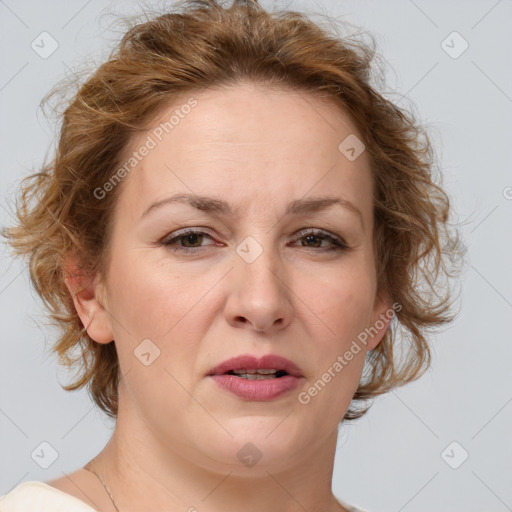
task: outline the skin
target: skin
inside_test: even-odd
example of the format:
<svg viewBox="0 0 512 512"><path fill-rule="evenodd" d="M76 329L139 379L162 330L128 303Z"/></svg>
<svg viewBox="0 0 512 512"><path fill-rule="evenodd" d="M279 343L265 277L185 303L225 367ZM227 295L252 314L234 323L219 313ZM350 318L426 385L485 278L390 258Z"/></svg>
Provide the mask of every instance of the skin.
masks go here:
<svg viewBox="0 0 512 512"><path fill-rule="evenodd" d="M361 333L391 308L390 301L378 296L372 239L372 180L367 153L350 162L337 148L348 135L358 133L348 115L327 100L285 89L278 90L245 82L236 86L193 94L198 104L124 179L116 207L108 273L67 281L76 309L91 338L101 344L115 340L123 376L119 388L119 412L113 437L91 465L108 485L121 511L171 510L234 511L328 511L343 510L330 491L339 423L347 410L361 378L366 352L379 344L389 325L389 321L307 405L299 403L298 394L312 386ZM292 359L305 375L298 389L271 401L245 401L221 389L205 375L212 367L233 356L248 353L258 355L275 353ZM83 469L48 483L101 510L116 510L96 477ZM232 204L236 217L216 217L177 202L156 208L141 220L141 215L150 204L178 192L214 196ZM350 201L362 216L341 205L305 215L284 217L285 209L291 200L312 196L336 195ZM350 249L328 252L329 240L297 234L306 228L317 228L342 238ZM263 253L250 264L236 253L237 246L249 235L258 241ZM160 349L160 355L147 367L133 353L142 341L148 338ZM201 228L208 236L178 240L171 248L160 243L164 237L186 227ZM247 468L237 457L237 452L250 441L263 455L255 465ZM140 148L150 131L131 141L129 152ZM176 246L200 247L195 253L174 252ZM176 108L174 104L159 120L168 120Z"/></svg>

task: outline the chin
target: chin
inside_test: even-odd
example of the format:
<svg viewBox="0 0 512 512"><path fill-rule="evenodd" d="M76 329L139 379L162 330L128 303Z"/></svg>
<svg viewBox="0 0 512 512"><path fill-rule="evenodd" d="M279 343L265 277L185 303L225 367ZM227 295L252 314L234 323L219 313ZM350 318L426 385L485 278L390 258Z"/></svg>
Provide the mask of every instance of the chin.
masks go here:
<svg viewBox="0 0 512 512"><path fill-rule="evenodd" d="M303 429L297 428L296 419L281 413L280 415L273 415L261 416L249 415L228 420L218 420L231 435L222 429L218 429L214 435L208 436L207 444L203 448L209 459L226 466L226 470L240 476L268 476L267 471L271 472L281 469L293 463L293 457L301 454L306 446L310 445L312 440L304 435L308 433ZM213 464L212 469L218 470L220 466Z"/></svg>

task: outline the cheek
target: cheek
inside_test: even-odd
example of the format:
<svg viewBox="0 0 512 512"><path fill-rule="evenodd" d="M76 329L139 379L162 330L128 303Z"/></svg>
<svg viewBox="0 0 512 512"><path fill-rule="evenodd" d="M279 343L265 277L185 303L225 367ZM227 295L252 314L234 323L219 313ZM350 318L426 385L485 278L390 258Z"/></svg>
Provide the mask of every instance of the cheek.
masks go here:
<svg viewBox="0 0 512 512"><path fill-rule="evenodd" d="M120 365L125 376L124 385L132 397L137 396L137 401L147 416L158 422L160 413L164 418L171 414L171 408L167 409L170 397L177 407L189 406L188 395L183 393L183 386L188 389L190 378L190 362L194 360L199 346L194 340L201 340L200 327L200 316L206 314L197 302L212 284L191 283L190 277L178 276L174 272L159 270L144 257L144 250L118 261L116 271L111 280L113 313L113 326Z"/></svg>
<svg viewBox="0 0 512 512"><path fill-rule="evenodd" d="M208 274L182 266L170 266L151 260L148 256L150 249L126 251L123 257L118 257L110 280L113 324L113 328L121 364L125 372L131 369L140 371L140 361L136 358L142 353L157 354L157 358L151 364L151 372L154 377L169 379L169 374L163 374L165 367L182 380L190 378L188 367L190 361L195 359L213 310L211 301L215 294L210 292L219 279L218 275Z"/></svg>
<svg viewBox="0 0 512 512"><path fill-rule="evenodd" d="M136 249L119 246L113 249L116 257L112 259L110 283L112 301L112 313L123 326L117 326L118 333L123 339L128 331L133 338L154 338L159 340L176 322L186 314L188 304L193 298L192 288L177 270L163 269L148 257L153 249Z"/></svg>
<svg viewBox="0 0 512 512"><path fill-rule="evenodd" d="M301 293L316 315L311 317L311 336L315 343L315 349L310 355L310 359L314 360L313 367L318 369L299 398L299 402L309 409L309 415L322 417L325 423L335 425L340 419L348 408L359 384L367 352L363 344L358 341L358 337L368 326L371 320L375 291L375 284L371 273L366 269L357 270L355 266L349 270L330 273L330 279L326 279L314 286L304 287Z"/></svg>
<svg viewBox="0 0 512 512"><path fill-rule="evenodd" d="M350 266L340 264L340 268L323 273L320 280L318 274L313 277L298 283L298 295L317 317L325 332L324 338L335 339L338 343L352 337L365 328L370 320L375 296L375 284L371 270L354 265Z"/></svg>

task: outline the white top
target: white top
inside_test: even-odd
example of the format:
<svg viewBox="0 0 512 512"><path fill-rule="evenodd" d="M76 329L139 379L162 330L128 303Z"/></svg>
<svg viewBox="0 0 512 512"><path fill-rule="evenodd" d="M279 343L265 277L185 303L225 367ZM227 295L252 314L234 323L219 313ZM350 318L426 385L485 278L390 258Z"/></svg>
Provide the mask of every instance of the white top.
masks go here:
<svg viewBox="0 0 512 512"><path fill-rule="evenodd" d="M43 482L37 481L27 481L20 484L5 495L0 495L0 512L98 512L79 499L49 485ZM349 505L338 499L339 502L350 512L367 512L362 509Z"/></svg>
<svg viewBox="0 0 512 512"><path fill-rule="evenodd" d="M79 499L49 485L39 481L27 481L20 484L5 495L0 496L0 512L98 512Z"/></svg>

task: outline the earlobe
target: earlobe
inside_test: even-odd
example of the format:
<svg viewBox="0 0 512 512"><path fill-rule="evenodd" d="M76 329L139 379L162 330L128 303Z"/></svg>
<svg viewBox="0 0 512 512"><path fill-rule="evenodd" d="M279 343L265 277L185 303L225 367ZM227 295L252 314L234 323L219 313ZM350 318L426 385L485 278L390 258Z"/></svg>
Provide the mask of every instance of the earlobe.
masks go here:
<svg viewBox="0 0 512 512"><path fill-rule="evenodd" d="M64 268L65 278L65 283L72 297L77 313L89 336L98 343L106 344L112 341L114 337L110 320L110 315L105 306L102 296L102 284L98 274L88 274L81 269L77 263L76 259L68 256L65 261Z"/></svg>
<svg viewBox="0 0 512 512"><path fill-rule="evenodd" d="M378 294L375 301L372 319L372 323L369 329L371 336L366 345L368 351L373 350L382 340L389 328L392 319L395 315L395 310L389 297L384 297Z"/></svg>

